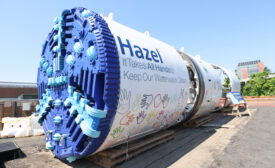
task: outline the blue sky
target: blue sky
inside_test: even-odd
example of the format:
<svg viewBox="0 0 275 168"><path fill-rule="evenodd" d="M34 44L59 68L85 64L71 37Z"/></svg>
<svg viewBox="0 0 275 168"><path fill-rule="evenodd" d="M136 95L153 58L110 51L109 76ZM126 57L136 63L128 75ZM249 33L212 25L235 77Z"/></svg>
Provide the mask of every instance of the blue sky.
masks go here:
<svg viewBox="0 0 275 168"><path fill-rule="evenodd" d="M123 0L108 1L98 0L48 0L44 1L32 0L10 0L0 2L0 67L0 80L13 81L36 81L37 68L39 64L42 44L53 25L53 18L58 15L64 9L70 8L78 6L82 6L99 13L103 13L106 15L113 11L115 20L116 21L140 32L149 31L151 36L167 43L177 48L184 46L185 51L193 55L200 54L202 59L208 62L220 65L232 70L234 70L238 62L260 59L274 72L275 68L275 1L257 0L259 1L245 0L199 0L157 1L141 0L137 1Z"/></svg>

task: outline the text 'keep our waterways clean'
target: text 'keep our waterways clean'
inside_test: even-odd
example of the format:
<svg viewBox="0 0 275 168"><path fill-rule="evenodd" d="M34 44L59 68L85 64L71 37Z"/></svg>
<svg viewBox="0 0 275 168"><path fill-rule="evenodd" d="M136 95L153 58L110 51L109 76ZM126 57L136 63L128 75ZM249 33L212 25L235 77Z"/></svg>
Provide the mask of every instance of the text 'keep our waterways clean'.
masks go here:
<svg viewBox="0 0 275 168"><path fill-rule="evenodd" d="M135 69L148 70L145 72L140 72L127 70L123 70L122 75L121 77L125 80L135 81L140 82L144 81L147 82L159 82L178 83L184 83L187 81L181 77L171 77L163 75L157 73L152 74L147 72L150 72L155 71L168 74L172 74L174 73L174 69L168 67L157 65L153 63L147 63L134 60L131 58L122 58L123 67L129 67Z"/></svg>

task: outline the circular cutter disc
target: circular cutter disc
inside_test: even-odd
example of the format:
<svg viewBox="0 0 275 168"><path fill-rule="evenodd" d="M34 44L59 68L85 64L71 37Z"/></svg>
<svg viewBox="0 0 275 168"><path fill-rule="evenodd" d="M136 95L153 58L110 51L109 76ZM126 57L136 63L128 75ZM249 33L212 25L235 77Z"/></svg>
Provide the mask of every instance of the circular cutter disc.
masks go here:
<svg viewBox="0 0 275 168"><path fill-rule="evenodd" d="M39 121L43 126L45 132L46 148L53 151L56 156L62 159L66 159L71 162L77 158L82 158L94 153L104 141L109 132L111 123L117 107L120 81L119 60L114 38L110 31L106 22L101 16L84 8L75 8L70 10L64 10L59 16L54 19L54 25L43 46L37 80L39 92L39 105L37 105L37 111L39 114Z"/></svg>

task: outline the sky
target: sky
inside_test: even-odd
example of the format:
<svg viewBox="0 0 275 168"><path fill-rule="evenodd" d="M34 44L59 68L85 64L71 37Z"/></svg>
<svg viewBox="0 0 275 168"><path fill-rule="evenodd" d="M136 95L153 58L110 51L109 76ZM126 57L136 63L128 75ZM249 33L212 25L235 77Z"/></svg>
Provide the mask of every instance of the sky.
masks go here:
<svg viewBox="0 0 275 168"><path fill-rule="evenodd" d="M37 71L42 49L42 45L54 24L53 19L64 9L69 9L75 7L84 7L107 16L110 12L114 13L114 20L133 29L142 32L149 31L151 36L171 45L178 49L185 47L184 51L193 55L199 54L202 60L219 65L234 71L239 62L250 61L259 59L273 72L275 72L275 1L260 0L256 1L250 0L164 0L140 0L136 1L124 0L115 0L111 1L103 0L37 0L1 0L0 5L0 81L21 81L36 82Z"/></svg>

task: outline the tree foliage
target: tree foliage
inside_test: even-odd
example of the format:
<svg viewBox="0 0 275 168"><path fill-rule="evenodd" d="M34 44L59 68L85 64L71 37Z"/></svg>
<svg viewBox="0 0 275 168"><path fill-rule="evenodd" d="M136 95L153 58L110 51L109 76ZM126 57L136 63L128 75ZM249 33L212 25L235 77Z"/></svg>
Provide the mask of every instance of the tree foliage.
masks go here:
<svg viewBox="0 0 275 168"><path fill-rule="evenodd" d="M270 69L268 67L264 67L264 71L269 72L267 73L271 73Z"/></svg>
<svg viewBox="0 0 275 168"><path fill-rule="evenodd" d="M222 90L222 97L225 98L226 98L226 94L228 93L230 89L229 90L230 85L230 81L228 77L226 77L224 81L223 87Z"/></svg>
<svg viewBox="0 0 275 168"><path fill-rule="evenodd" d="M235 74L238 79L240 80L240 78L238 74L237 73Z"/></svg>
<svg viewBox="0 0 275 168"><path fill-rule="evenodd" d="M270 71L268 68L264 68L266 69L261 73L251 74L250 78L247 82L242 89L242 95L247 96L275 96L275 78L268 78L269 74L270 76Z"/></svg>
<svg viewBox="0 0 275 168"><path fill-rule="evenodd" d="M225 87L229 87L230 83L230 81L228 77L226 77L224 81L223 87L224 86Z"/></svg>

